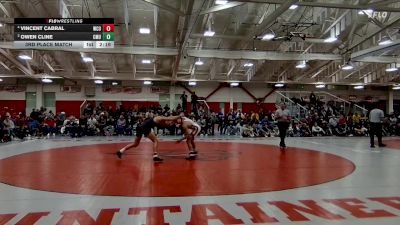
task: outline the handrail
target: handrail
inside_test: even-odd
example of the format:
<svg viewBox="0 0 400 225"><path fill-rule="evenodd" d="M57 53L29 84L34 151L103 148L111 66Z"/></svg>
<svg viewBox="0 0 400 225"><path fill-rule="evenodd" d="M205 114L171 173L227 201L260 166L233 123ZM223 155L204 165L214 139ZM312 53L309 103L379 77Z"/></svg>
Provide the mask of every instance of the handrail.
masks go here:
<svg viewBox="0 0 400 225"><path fill-rule="evenodd" d="M80 115L78 116L82 116L83 114L83 108L85 104L87 101L87 99L84 99L84 100L80 106Z"/></svg>
<svg viewBox="0 0 400 225"><path fill-rule="evenodd" d="M352 103L348 101L335 95L325 91L318 91L313 93L319 94L317 93L326 94L348 104L350 104ZM311 91L285 91L283 92L290 93L311 93ZM354 106L364 111L368 112L369 110L366 109L356 104L354 104Z"/></svg>
<svg viewBox="0 0 400 225"><path fill-rule="evenodd" d="M279 91L276 91L276 93L277 93L283 97L288 100L292 103L298 106L304 110L307 111L307 109L301 105L297 103L296 103L288 97L283 94Z"/></svg>
<svg viewBox="0 0 400 225"><path fill-rule="evenodd" d="M328 92L322 91L319 93L323 93L331 96L332 97L336 98L349 104L353 104L352 103L346 100L332 94ZM368 110L356 104L354 104L354 106L364 111L368 112Z"/></svg>

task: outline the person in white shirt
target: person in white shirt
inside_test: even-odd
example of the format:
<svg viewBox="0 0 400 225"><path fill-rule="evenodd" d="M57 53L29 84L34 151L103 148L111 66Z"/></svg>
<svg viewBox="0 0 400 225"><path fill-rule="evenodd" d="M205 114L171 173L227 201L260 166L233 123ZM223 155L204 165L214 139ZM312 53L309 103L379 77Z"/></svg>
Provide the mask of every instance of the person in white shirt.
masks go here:
<svg viewBox="0 0 400 225"><path fill-rule="evenodd" d="M179 143L185 139L186 139L187 144L189 151L189 155L185 158L189 160L194 160L196 157L198 153L196 149L196 145L195 144L194 139L201 131L201 126L192 120L186 117L182 117L182 129L184 133L184 137L176 141Z"/></svg>
<svg viewBox="0 0 400 225"><path fill-rule="evenodd" d="M326 135L325 134L325 133L323 129L316 123L314 123L312 127L312 132L314 136Z"/></svg>

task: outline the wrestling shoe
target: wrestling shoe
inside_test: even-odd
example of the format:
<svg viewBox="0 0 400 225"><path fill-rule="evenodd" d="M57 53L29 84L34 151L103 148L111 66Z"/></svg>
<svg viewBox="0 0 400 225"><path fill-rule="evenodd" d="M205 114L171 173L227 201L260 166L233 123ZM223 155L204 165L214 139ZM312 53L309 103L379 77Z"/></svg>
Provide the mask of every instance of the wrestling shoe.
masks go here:
<svg viewBox="0 0 400 225"><path fill-rule="evenodd" d="M154 154L153 157L153 161L156 162L161 162L164 160L157 155L159 154Z"/></svg>
<svg viewBox="0 0 400 225"><path fill-rule="evenodd" d="M123 159L122 158L123 153L119 151L117 151L116 154L119 159Z"/></svg>
<svg viewBox="0 0 400 225"><path fill-rule="evenodd" d="M188 156L184 158L188 160L192 160L196 159L197 153L197 151L191 151L190 153L189 151L189 156Z"/></svg>

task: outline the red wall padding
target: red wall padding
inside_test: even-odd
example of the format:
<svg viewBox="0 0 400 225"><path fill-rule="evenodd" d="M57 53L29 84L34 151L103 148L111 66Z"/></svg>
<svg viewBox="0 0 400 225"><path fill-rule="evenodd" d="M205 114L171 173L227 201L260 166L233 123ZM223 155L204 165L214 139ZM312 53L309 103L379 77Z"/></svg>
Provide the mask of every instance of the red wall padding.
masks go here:
<svg viewBox="0 0 400 225"><path fill-rule="evenodd" d="M65 112L67 116L73 115L78 118L80 117L80 105L84 102L82 101L56 101L56 112L59 113L62 111L64 111Z"/></svg>
<svg viewBox="0 0 400 225"><path fill-rule="evenodd" d="M207 103L209 107L211 111L212 109L212 111L217 113L220 112L220 103L218 102L207 102Z"/></svg>
<svg viewBox="0 0 400 225"><path fill-rule="evenodd" d="M26 101L24 100L0 100L0 114L3 115L7 112L9 112L12 116L13 114L17 114L20 112L25 112L26 108ZM28 113L30 113L29 111Z"/></svg>
<svg viewBox="0 0 400 225"><path fill-rule="evenodd" d="M115 101L99 101L102 102L105 109L108 109L109 106L111 106L113 110L116 110L117 104L117 102Z"/></svg>
<svg viewBox="0 0 400 225"><path fill-rule="evenodd" d="M122 104L125 109L129 109L130 108L134 109L134 108L136 104L139 108L144 107L158 106L159 104L159 102L153 101L144 101L146 102L138 101L123 101Z"/></svg>
<svg viewBox="0 0 400 225"><path fill-rule="evenodd" d="M56 110L58 114L63 108L67 115L73 115L79 118L80 114L80 106L82 103L82 101L56 101ZM263 108L265 112L272 111L276 110L274 103L262 103L260 106L255 103L242 103L242 111L249 114L251 110L252 111L258 112L260 108ZM123 101L122 104L125 109L133 108L134 110L135 106L142 107L148 107L155 106L159 105L159 102L153 101L149 102L133 101ZM220 112L220 102L207 102L211 110L215 112ZM107 109L109 105L116 109L116 101L103 101L103 104ZM230 106L229 102L224 102L225 108L224 106L225 113L229 112ZM23 104L19 108L25 110L25 101L21 100ZM188 111L191 112L191 105L188 101ZM237 110L237 103L234 103L234 109ZM0 107L5 104L2 104L4 101L0 101ZM9 102L14 102L13 100Z"/></svg>

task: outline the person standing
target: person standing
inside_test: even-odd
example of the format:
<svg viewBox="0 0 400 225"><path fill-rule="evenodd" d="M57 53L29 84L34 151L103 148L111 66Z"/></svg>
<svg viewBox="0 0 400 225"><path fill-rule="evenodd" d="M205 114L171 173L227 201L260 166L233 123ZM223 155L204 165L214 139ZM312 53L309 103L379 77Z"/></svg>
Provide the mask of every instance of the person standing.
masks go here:
<svg viewBox="0 0 400 225"><path fill-rule="evenodd" d="M192 112L197 116L198 114L198 106L197 108L198 101L198 97L194 91L191 96L191 98Z"/></svg>
<svg viewBox="0 0 400 225"><path fill-rule="evenodd" d="M182 102L182 106L183 112L186 112L187 110L187 96L184 90L182 94L180 97L180 98Z"/></svg>
<svg viewBox="0 0 400 225"><path fill-rule="evenodd" d="M280 108L276 110L275 115L275 117L278 122L278 126L280 138L280 147L283 151L286 147L285 140L287 130L290 124L291 119L290 114L290 112L287 108L286 110L286 105L283 103L281 103Z"/></svg>
<svg viewBox="0 0 400 225"><path fill-rule="evenodd" d="M378 141L379 147L383 147L387 146L382 142L382 124L384 117L384 112L375 105L373 109L374 110L371 110L369 115L370 127L370 147L373 148L375 147L374 139L374 135L376 135L378 139Z"/></svg>

